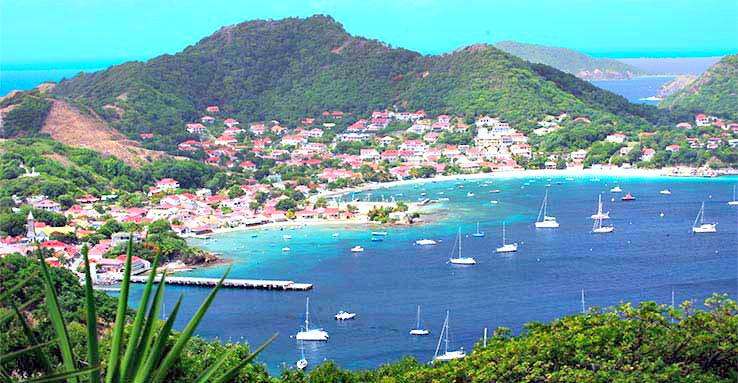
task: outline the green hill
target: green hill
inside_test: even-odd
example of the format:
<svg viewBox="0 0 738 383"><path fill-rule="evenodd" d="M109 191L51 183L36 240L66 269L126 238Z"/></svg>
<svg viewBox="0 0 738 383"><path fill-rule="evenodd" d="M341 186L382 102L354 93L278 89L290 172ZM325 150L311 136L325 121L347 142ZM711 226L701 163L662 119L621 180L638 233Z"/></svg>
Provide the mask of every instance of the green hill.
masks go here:
<svg viewBox="0 0 738 383"><path fill-rule="evenodd" d="M659 106L664 108L695 113L704 113L734 120L738 120L738 54L724 57L682 90L672 95L662 102Z"/></svg>
<svg viewBox="0 0 738 383"><path fill-rule="evenodd" d="M635 76L647 74L644 71L632 66L613 59L597 58L572 50L563 48L521 43L512 41L504 41L494 44L495 47L530 62L544 64L588 80L613 79L627 79Z"/></svg>
<svg viewBox="0 0 738 383"><path fill-rule="evenodd" d="M566 88L558 82L564 73L554 70L545 70L488 45L469 46L446 54L426 56L405 49L393 48L380 42L350 35L329 16L315 16L304 19L293 18L276 21L251 21L227 27L174 55L164 55L145 62L130 62L91 74L82 74L61 82L52 94L91 107L120 131L134 139L142 132L155 132L158 137L148 144L171 148L177 140L187 136L182 123L196 121L208 105L219 105L224 114L247 122L276 118L288 124L306 116L315 116L326 110L340 110L363 115L371 110L395 107L408 110L424 109L432 114L448 113L461 114L469 118L482 114L495 114L518 124L531 123L545 115L566 112L597 118L614 119L622 117L638 126L643 120L626 110L630 104L623 98L592 87L584 81L572 78L566 81ZM573 93L572 89L588 89L584 92Z"/></svg>

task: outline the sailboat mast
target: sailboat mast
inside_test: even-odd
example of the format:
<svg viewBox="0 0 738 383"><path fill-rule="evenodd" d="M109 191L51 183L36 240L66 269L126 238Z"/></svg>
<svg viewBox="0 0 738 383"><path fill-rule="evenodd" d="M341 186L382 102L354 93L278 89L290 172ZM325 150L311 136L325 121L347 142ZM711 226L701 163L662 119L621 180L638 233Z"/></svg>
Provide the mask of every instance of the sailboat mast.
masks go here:
<svg viewBox="0 0 738 383"><path fill-rule="evenodd" d="M462 251L461 236L461 232L460 227L458 233L459 250L458 254L458 258L462 258Z"/></svg>
<svg viewBox="0 0 738 383"><path fill-rule="evenodd" d="M445 354L449 353L448 352L448 346L449 342L448 337L448 329L449 313L447 309L447 313L444 325L445 329Z"/></svg>
<svg viewBox="0 0 738 383"><path fill-rule="evenodd" d="M444 331L445 333L448 319L448 312L447 310L447 315L443 325L441 333L439 337L439 338L435 352L435 356L437 357L440 350L441 344L442 341L444 336Z"/></svg>
<svg viewBox="0 0 738 383"><path fill-rule="evenodd" d="M420 327L420 305L418 305L417 310L417 316L416 325L416 329L419 329Z"/></svg>
<svg viewBox="0 0 738 383"><path fill-rule="evenodd" d="M581 292L581 311L583 315L586 311L585 294L584 289L582 289Z"/></svg>
<svg viewBox="0 0 738 383"><path fill-rule="evenodd" d="M502 243L504 247L506 243L506 235L505 222L503 222L503 230Z"/></svg>
<svg viewBox="0 0 738 383"><path fill-rule="evenodd" d="M306 307L305 326L305 331L308 331L309 327L309 297L307 297L306 300Z"/></svg>

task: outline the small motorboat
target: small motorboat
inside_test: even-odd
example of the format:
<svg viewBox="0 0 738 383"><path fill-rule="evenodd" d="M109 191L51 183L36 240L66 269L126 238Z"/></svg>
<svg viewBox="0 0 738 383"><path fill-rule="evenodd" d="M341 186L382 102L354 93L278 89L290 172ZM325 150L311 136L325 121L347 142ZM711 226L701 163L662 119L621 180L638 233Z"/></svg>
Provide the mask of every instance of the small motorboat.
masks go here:
<svg viewBox="0 0 738 383"><path fill-rule="evenodd" d="M291 249L288 247L283 247L281 250L284 252L289 252Z"/></svg>
<svg viewBox="0 0 738 383"><path fill-rule="evenodd" d="M384 240L384 237L380 236L372 236L371 239L372 242L380 242Z"/></svg>
<svg viewBox="0 0 738 383"><path fill-rule="evenodd" d="M672 193L669 189L665 189L660 191L659 190L659 194L664 195L671 195Z"/></svg>
<svg viewBox="0 0 738 383"><path fill-rule="evenodd" d="M383 231L381 232L372 232L371 235L374 236L387 236L388 234L388 233Z"/></svg>
<svg viewBox="0 0 738 383"><path fill-rule="evenodd" d="M620 199L623 201L634 201L635 199L635 197L630 193L628 193Z"/></svg>
<svg viewBox="0 0 738 383"><path fill-rule="evenodd" d="M342 321L347 320L351 320L355 318L357 314L355 313L351 313L341 310L333 317L337 320L341 320Z"/></svg>
<svg viewBox="0 0 738 383"><path fill-rule="evenodd" d="M358 245L351 248L350 251L354 253L363 252L364 250L364 248Z"/></svg>
<svg viewBox="0 0 738 383"><path fill-rule="evenodd" d="M473 197L476 195L472 192L468 192L466 195L468 196L466 197Z"/></svg>
<svg viewBox="0 0 738 383"><path fill-rule="evenodd" d="M611 194L612 193L620 193L622 192L622 188L621 190L620 186L616 186L610 189Z"/></svg>
<svg viewBox="0 0 738 383"><path fill-rule="evenodd" d="M415 241L415 244L421 246L434 245L438 243L434 240L430 239L421 239Z"/></svg>
<svg viewBox="0 0 738 383"><path fill-rule="evenodd" d="M339 233L334 233L333 232L332 237L336 238L334 237L339 237Z"/></svg>
<svg viewBox="0 0 738 383"><path fill-rule="evenodd" d="M497 204L500 202L497 200L490 200L490 203L493 204Z"/></svg>
<svg viewBox="0 0 738 383"><path fill-rule="evenodd" d="M292 236L287 234L282 236L283 238L283 239L287 240L292 239Z"/></svg>
<svg viewBox="0 0 738 383"><path fill-rule="evenodd" d="M498 189L494 189L489 191L491 193L499 193L502 191Z"/></svg>

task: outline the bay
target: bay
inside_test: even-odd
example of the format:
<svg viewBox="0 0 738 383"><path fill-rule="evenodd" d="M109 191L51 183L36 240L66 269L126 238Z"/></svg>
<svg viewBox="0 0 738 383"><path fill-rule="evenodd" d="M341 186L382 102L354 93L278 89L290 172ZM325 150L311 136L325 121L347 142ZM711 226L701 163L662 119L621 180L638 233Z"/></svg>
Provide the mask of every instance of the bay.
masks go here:
<svg viewBox="0 0 738 383"><path fill-rule="evenodd" d="M660 87L675 78L674 76L655 76L651 77L637 77L627 80L605 80L591 81L592 84L596 86L622 96L634 103L654 105L658 104L659 100L648 100L647 98L655 96Z"/></svg>
<svg viewBox="0 0 738 383"><path fill-rule="evenodd" d="M714 292L736 295L737 279L736 208L726 205L736 179L617 178L584 176L569 180L562 178L492 178L407 185L371 191L371 197L415 201L425 192L431 198L447 197L450 201L434 206L433 223L421 226L381 228L389 233L384 242L371 242L372 227L351 225L241 231L219 235L214 242L194 242L233 260L230 277L290 280L315 284L313 291L295 292L222 289L196 333L202 337L259 344L277 331L281 335L259 358L273 374L300 358L299 345L293 337L304 320L305 298L311 297L311 321L330 332L331 339L325 343L305 342L305 353L312 367L324 360L333 360L346 369L372 368L411 355L424 362L431 360L446 310L450 310L451 346L470 350L482 336L484 327L506 326L518 334L526 322L551 320L580 312L580 293L584 288L587 306L610 307L622 301L635 302L653 300L667 305L674 290L677 301L694 300L699 303ZM185 300L176 327L181 329L210 290L205 288L169 286L166 293L166 307L171 308L180 294ZM601 193L615 229L614 234L596 235L590 233L597 197ZM549 214L557 217L562 226L555 230L534 229L533 225L547 184L551 184ZM469 268L447 264L458 228L462 229L464 254L476 258L478 264ZM718 222L718 234L692 235L690 229L702 201L706 201L706 220ZM501 222L507 223L507 239L519 243L519 252L507 256L493 253L501 241ZM432 331L430 337L409 336L418 303L422 306L424 325ZM636 202L623 202L608 190L616 183L636 197ZM193 276L221 276L225 265L182 273ZM340 309L357 312L356 320L336 323L332 317ZM426 237L440 240L438 246L418 247L413 241ZM471 237L479 220L485 238ZM133 290L130 303L136 304L140 296L140 285ZM356 244L367 250L358 254L348 252ZM664 187L673 190L671 197L658 194Z"/></svg>

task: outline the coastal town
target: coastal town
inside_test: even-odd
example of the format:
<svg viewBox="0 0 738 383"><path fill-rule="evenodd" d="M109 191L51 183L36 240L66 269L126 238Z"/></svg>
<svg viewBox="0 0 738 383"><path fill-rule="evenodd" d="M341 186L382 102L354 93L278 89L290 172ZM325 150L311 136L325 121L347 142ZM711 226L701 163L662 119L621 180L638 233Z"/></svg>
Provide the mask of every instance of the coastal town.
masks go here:
<svg viewBox="0 0 738 383"><path fill-rule="evenodd" d="M679 122L673 129L683 132L711 129L716 135L702 134L677 143L654 140L655 133L645 131L634 136L616 132L607 135L602 142L616 149L607 163L592 163L586 149L548 155L542 159L529 142L529 137L500 119L484 115L469 123L449 115L429 116L422 110L410 112L376 111L365 118L355 118L341 111L326 111L318 118L307 117L300 120L299 126L288 128L275 121L242 124L234 118L222 116L219 106L208 106L199 122L188 123L182 128L198 138L179 142L179 150L212 166L247 175L248 182L221 190L181 188L177 179L162 178L145 190L146 200L139 206L125 207L116 202L116 195L81 195L71 207L41 195L15 200L17 212L27 207L26 233L0 238L0 254L29 253L37 246L50 251L46 260L51 266L80 270L82 245L89 244L89 261L96 263L98 271L114 279L124 266L123 244L131 240L136 243L145 242L153 222L164 222L165 230L180 238L206 238L211 234L268 225L331 223L381 223L410 224L420 217L419 209L433 200L413 202L369 201L348 198L348 193L382 183L431 178L445 175L498 174L529 170L535 160L543 170L580 170L586 167L601 170L625 170L649 164L658 155L672 155L682 150L715 150L723 146L738 148L738 124L698 113L692 122ZM541 119L531 134L539 138L568 126L592 123L586 116L562 114ZM661 174L676 176L713 176L721 174L718 167L675 167L661 170ZM57 226L34 217L34 211L66 217L64 224ZM137 273L149 270L151 262L134 256L132 269ZM20 177L39 177L40 172L24 167ZM171 269L189 269L180 259L172 258ZM292 170L283 174L264 170L264 166ZM193 263L203 263L213 258L198 257ZM109 221L113 221L118 231L109 231ZM142 140L153 138L151 133L143 133Z"/></svg>

